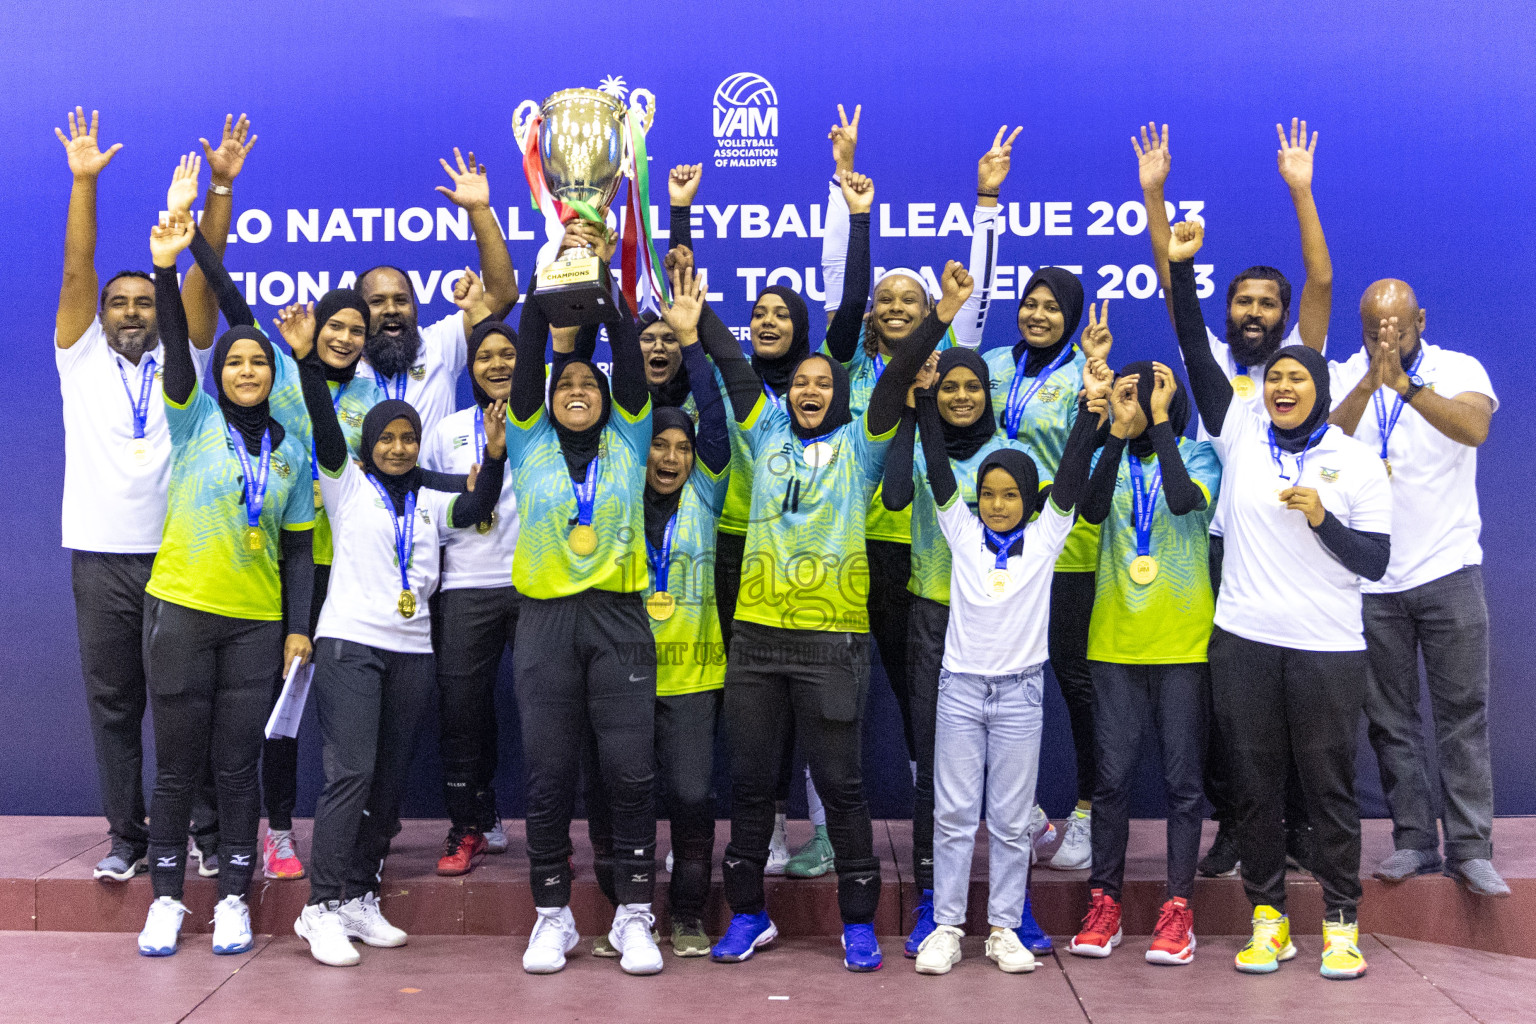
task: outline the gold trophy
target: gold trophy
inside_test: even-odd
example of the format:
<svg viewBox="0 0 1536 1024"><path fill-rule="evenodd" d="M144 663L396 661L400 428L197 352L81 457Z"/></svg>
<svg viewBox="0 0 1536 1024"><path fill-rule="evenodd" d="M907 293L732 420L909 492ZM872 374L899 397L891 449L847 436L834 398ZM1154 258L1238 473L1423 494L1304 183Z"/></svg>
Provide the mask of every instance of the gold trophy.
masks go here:
<svg viewBox="0 0 1536 1024"><path fill-rule="evenodd" d="M630 106L625 105L622 79L604 82L604 89L574 88L555 92L540 105L529 99L520 103L513 114L513 129L524 158L524 169L537 204L542 209L551 201L564 224L580 217L596 224L606 233L605 215L623 177L634 175L635 132L643 138L654 118L654 95L641 88L629 93ZM531 297L546 314L552 326L565 327L617 322L621 318L609 269L595 252L585 246L564 250L555 261L538 271L536 288Z"/></svg>

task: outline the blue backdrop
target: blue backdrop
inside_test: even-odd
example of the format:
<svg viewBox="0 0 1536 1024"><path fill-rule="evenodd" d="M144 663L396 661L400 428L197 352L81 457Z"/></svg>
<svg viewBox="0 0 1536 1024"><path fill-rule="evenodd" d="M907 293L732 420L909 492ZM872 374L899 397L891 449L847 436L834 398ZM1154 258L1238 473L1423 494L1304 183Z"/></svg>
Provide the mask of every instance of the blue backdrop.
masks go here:
<svg viewBox="0 0 1536 1024"><path fill-rule="evenodd" d="M1315 188L1336 271L1330 356L1343 359L1360 345L1356 300L1367 283L1385 275L1409 280L1429 313L1428 337L1481 358L1504 402L1481 454L1481 495L1493 635L1494 772L1499 813L1536 813L1536 675L1531 666L1532 472L1532 328L1521 311L1536 308L1531 239L1536 228L1536 29L1526 4L1255 2L943 4L750 3L604 4L446 0L159 4L68 0L8 10L0 85L0 221L8 229L0 262L12 296L5 373L6 554L0 588L6 635L0 812L93 813L99 808L77 656L67 554L58 545L63 443L51 338L70 178L53 129L76 103L102 110L102 144L126 144L100 180L99 271L149 266L146 241L178 154L217 134L225 112L248 111L261 138L234 189L240 238L227 251L265 322L293 292L311 297L349 272L387 261L415 272L425 323L448 314L441 275L474 261L473 243L456 238L455 212L431 189L445 180L435 161L459 145L488 163L494 203L523 274L539 245L509 121L518 101L614 76L655 93L659 113L649 138L662 230L667 218L662 166L704 162L697 247L727 322L746 325L750 290L774 272L820 296L819 239L831 157L825 135L838 103L864 105L858 165L877 182L875 264L932 266L967 255L969 240L944 215L972 202L975 163L1000 124L1023 124L1003 200L1018 205L1002 264L1079 266L1090 295L1110 297L1116 361L1178 358L1163 304L1151 287L1130 133L1150 117L1173 124L1172 202L1202 204L1217 295L1205 309L1219 323L1221 289L1242 266L1269 262L1302 280L1295 216L1275 168L1274 122L1302 115L1320 132ZM911 792L894 703L877 670L867 730L867 777L876 815L907 813ZM1072 802L1073 772L1063 707L1052 689L1041 778L1042 800L1057 815ZM506 678L502 679L504 809L520 811L516 728ZM440 813L435 741L424 741L406 813ZM312 807L319 771L312 728L306 738L301 812ZM1367 812L1381 813L1374 760L1362 742L1361 778ZM987 330L987 347L1015 341L1007 299ZM1155 814L1162 806L1149 764L1135 810ZM757 76L750 88L719 88L741 73Z"/></svg>

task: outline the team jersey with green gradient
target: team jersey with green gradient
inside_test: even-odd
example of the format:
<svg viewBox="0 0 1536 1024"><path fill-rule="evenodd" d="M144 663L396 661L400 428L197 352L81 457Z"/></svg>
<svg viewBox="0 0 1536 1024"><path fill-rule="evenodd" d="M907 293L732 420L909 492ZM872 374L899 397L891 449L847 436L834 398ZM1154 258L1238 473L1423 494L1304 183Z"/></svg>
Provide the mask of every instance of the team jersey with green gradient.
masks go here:
<svg viewBox="0 0 1536 1024"><path fill-rule="evenodd" d="M746 536L751 515L753 468L753 458L744 430L730 413L729 394L721 387L727 403L728 430L731 449L726 496L718 528L724 532ZM777 403L782 402L782 397L770 399Z"/></svg>
<svg viewBox="0 0 1536 1024"><path fill-rule="evenodd" d="M939 527L937 506L926 476L926 462L919 437L916 447L914 473L914 498L911 506L912 542L911 573L907 589L916 596L947 605L950 599L951 550ZM977 508L977 472L989 454L1003 448L1017 449L1037 458L1026 444L996 434L968 459L950 461L960 497L974 514Z"/></svg>
<svg viewBox="0 0 1536 1024"><path fill-rule="evenodd" d="M1212 444L1180 437L1177 444L1190 478L1205 492L1207 508L1178 517L1170 513L1160 486L1153 515L1149 554L1157 561L1157 576L1147 585L1138 585L1129 576L1129 567L1137 555L1130 453L1122 454L1110 512L1102 527L1095 600L1089 627L1088 659L1121 664L1181 664L1205 662L1214 614L1214 598L1209 576L1209 525L1216 506L1221 481L1221 465ZM1155 456L1144 460L1143 486L1149 486L1157 464Z"/></svg>
<svg viewBox="0 0 1536 1024"><path fill-rule="evenodd" d="M595 589L621 593L641 592L649 585L644 533L643 492L647 456L651 440L651 407L648 401L639 416L631 416L615 403L599 441L597 490L591 524L597 535L597 546L590 555L578 555L569 547L569 537L578 517L575 490L547 407L541 406L526 422L509 417L507 466L522 522L513 562L513 583L523 596L549 600Z"/></svg>
<svg viewBox="0 0 1536 1024"><path fill-rule="evenodd" d="M1026 443L1035 454L1042 484L1054 477L1076 418L1079 392L1082 388L1086 356L1074 346L1071 358L1051 374L1025 405L1017 432L1017 439ZM1056 566L1056 571L1093 572L1098 564L1099 528L1078 519ZM1007 437L1004 422L1008 396L1017 368L1011 345L991 350L984 355L989 370L994 410L1000 436ZM1030 386L1026 383L1021 386L1021 394Z"/></svg>
<svg viewBox="0 0 1536 1024"><path fill-rule="evenodd" d="M866 539L895 542L909 545L913 543L911 507L898 511L890 511L884 507L879 486L869 504L866 521ZM877 366L875 358L867 353L862 329L853 359L846 364L850 381L850 412L856 418L863 416L884 363ZM947 330L936 347L937 353L953 347L952 332ZM822 351L827 351L824 343Z"/></svg>
<svg viewBox="0 0 1536 1024"><path fill-rule="evenodd" d="M339 422L351 458L358 459L362 424L369 410L385 397L382 391L371 377L356 375L344 386L332 381L329 385ZM333 560L333 541L331 525L317 489L313 550L315 564L330 565ZM312 458L312 479L318 482L314 474L314 463Z"/></svg>
<svg viewBox="0 0 1536 1024"><path fill-rule="evenodd" d="M771 627L842 632L868 632L868 564L865 549L865 517L861 514L878 484L895 427L879 437L870 436L863 415L832 432L824 441L830 446L830 458L817 469L804 460L805 447L791 429L788 413L761 395L742 429L753 457L751 524L747 532L735 618Z"/></svg>
<svg viewBox="0 0 1536 1024"><path fill-rule="evenodd" d="M715 476L697 460L680 496L668 570L667 589L675 601L673 615L664 621L648 616L656 644L657 696L675 696L722 688L725 679L726 653L715 597L714 568L717 524L726 489L727 475ZM644 595L649 599L660 582L653 572Z"/></svg>
<svg viewBox="0 0 1536 1024"><path fill-rule="evenodd" d="M157 598L199 611L246 620L280 621L283 613L278 566L281 549L280 530L309 530L315 518L308 446L291 432L271 451L267 488L258 526L264 537L261 551L248 551L243 540L248 527L242 466L234 450L230 430L216 400L199 386L182 406L166 400L166 414L173 450L164 535L146 591ZM259 463L260 455L251 457L253 472Z"/></svg>

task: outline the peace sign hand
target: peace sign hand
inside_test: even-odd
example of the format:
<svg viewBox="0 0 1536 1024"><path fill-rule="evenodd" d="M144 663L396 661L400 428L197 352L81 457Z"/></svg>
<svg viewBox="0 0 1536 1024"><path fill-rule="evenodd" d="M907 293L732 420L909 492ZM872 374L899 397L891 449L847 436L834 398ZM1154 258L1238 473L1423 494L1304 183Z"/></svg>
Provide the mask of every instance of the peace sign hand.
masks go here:
<svg viewBox="0 0 1536 1024"><path fill-rule="evenodd" d="M1280 123L1275 124L1280 145L1277 153L1278 170L1286 183L1293 190L1309 190L1312 183L1314 154L1318 133L1313 131L1309 144L1307 123L1293 117L1289 141Z"/></svg>
<svg viewBox="0 0 1536 1024"><path fill-rule="evenodd" d="M1022 130L1022 126L1016 127L1011 135L1005 141L1003 137L1008 128L1004 125L998 130L991 147L981 158L978 163L978 193L994 193L998 192L1010 169L1012 144Z"/></svg>
<svg viewBox="0 0 1536 1024"><path fill-rule="evenodd" d="M241 171L244 161L257 139L255 135L248 136L250 124L246 114L242 113L237 122L232 115L226 115L221 141L216 149L211 147L207 139L199 139L209 164L212 184L229 187Z"/></svg>
<svg viewBox="0 0 1536 1024"><path fill-rule="evenodd" d="M198 181L202 158L191 152L180 158L177 169L173 173L173 179L167 193L167 211L172 214L189 213L198 192Z"/></svg>
<svg viewBox="0 0 1536 1024"><path fill-rule="evenodd" d="M94 180L122 147L122 143L114 144L104 154L98 147L98 132L99 112L94 109L87 129L83 107L77 106L75 111L67 115L70 133L67 137L62 130L56 127L55 134L64 145L70 171L77 180Z"/></svg>
<svg viewBox="0 0 1536 1024"><path fill-rule="evenodd" d="M1163 187L1171 169L1171 154L1169 150L1169 134L1168 125L1164 124L1160 133L1156 124L1151 122L1140 130L1140 141L1133 135L1132 142L1137 155L1140 184L1144 191L1159 189Z"/></svg>
<svg viewBox="0 0 1536 1024"><path fill-rule="evenodd" d="M1113 339L1107 323L1107 311L1108 299L1102 303L1102 313L1097 315L1093 303L1088 302L1089 324L1083 331L1080 341L1080 347L1086 357L1093 359L1107 360L1112 346Z"/></svg>
<svg viewBox="0 0 1536 1024"><path fill-rule="evenodd" d="M850 123L842 104L838 104L840 124L833 125L829 131L828 138L833 141L833 153L837 172L852 170L858 138L858 128L861 115L861 105L856 105L853 118Z"/></svg>

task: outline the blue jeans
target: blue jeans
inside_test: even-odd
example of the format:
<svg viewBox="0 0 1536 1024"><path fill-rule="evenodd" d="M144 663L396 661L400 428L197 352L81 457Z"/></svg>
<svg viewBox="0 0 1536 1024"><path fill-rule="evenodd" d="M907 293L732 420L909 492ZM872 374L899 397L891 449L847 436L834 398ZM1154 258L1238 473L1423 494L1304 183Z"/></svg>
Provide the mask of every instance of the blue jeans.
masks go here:
<svg viewBox="0 0 1536 1024"><path fill-rule="evenodd" d="M985 797L990 846L988 922L997 927L1016 927L1020 919L1028 885L1031 845L1028 828L1035 799L1042 726L1043 666L1038 665L1016 675L990 676L940 671L936 725L934 784L935 803L934 918L937 923L961 927L965 920L975 835Z"/></svg>

